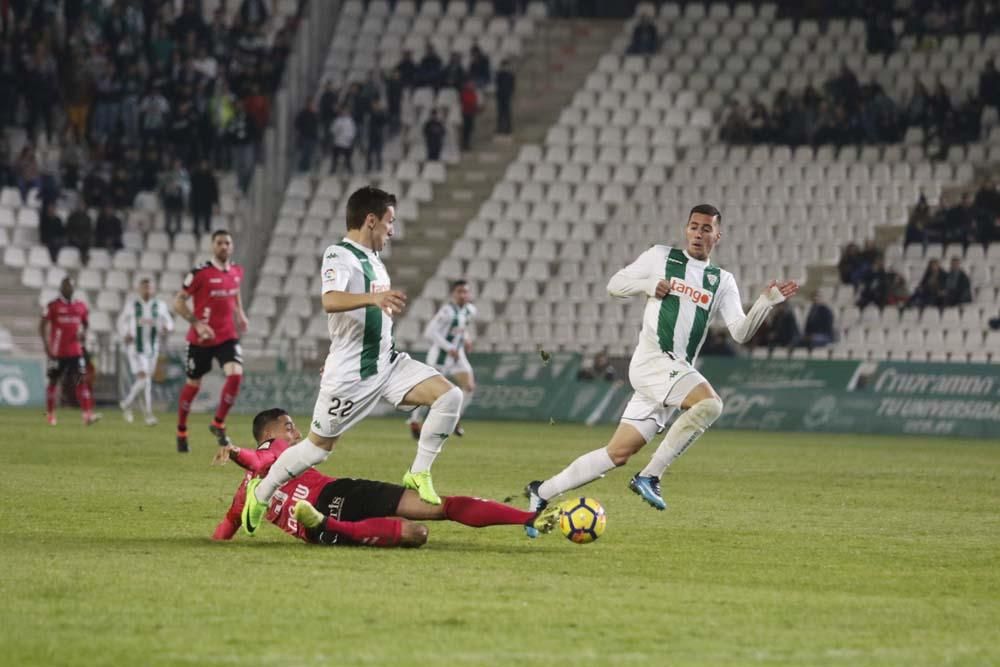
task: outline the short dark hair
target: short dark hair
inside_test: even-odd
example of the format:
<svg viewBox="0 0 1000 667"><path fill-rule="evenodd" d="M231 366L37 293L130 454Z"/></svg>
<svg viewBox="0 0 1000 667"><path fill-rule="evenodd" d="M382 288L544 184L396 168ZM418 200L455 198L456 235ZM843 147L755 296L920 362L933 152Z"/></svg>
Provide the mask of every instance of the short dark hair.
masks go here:
<svg viewBox="0 0 1000 667"><path fill-rule="evenodd" d="M288 414L286 410L276 407L259 412L254 418L252 426L252 432L255 443L259 443L261 436L271 423L279 418Z"/></svg>
<svg viewBox="0 0 1000 667"><path fill-rule="evenodd" d="M370 186L364 186L350 195L347 204L346 221L348 230L361 229L367 216L371 214L380 219L384 216L389 206L396 206L396 196L378 188Z"/></svg>
<svg viewBox="0 0 1000 667"><path fill-rule="evenodd" d="M214 242L215 239L220 236L233 236L228 230L224 229L217 229L212 233L211 240Z"/></svg>
<svg viewBox="0 0 1000 667"><path fill-rule="evenodd" d="M719 223L721 224L722 218L721 213L715 206L708 204L700 204L693 207L689 213L688 221L693 214L700 214L707 215L714 218L717 218Z"/></svg>
<svg viewBox="0 0 1000 667"><path fill-rule="evenodd" d="M450 291L453 291L458 288L464 286L468 285L468 281L465 279L459 279L451 282L450 285Z"/></svg>

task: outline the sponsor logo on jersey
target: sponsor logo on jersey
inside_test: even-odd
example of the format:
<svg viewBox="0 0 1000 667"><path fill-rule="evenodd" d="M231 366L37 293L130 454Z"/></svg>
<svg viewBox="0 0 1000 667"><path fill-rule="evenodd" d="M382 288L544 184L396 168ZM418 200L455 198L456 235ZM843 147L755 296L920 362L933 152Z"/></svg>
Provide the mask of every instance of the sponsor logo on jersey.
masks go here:
<svg viewBox="0 0 1000 667"><path fill-rule="evenodd" d="M371 287L371 293L377 293L389 291L391 288L389 284L373 284L369 287Z"/></svg>
<svg viewBox="0 0 1000 667"><path fill-rule="evenodd" d="M707 291L701 288L697 288L678 278L672 278L670 282L669 289L670 293L686 299L703 308L708 308L711 301L711 294Z"/></svg>
<svg viewBox="0 0 1000 667"><path fill-rule="evenodd" d="M220 283L222 282L222 278L210 278L209 281L209 283Z"/></svg>

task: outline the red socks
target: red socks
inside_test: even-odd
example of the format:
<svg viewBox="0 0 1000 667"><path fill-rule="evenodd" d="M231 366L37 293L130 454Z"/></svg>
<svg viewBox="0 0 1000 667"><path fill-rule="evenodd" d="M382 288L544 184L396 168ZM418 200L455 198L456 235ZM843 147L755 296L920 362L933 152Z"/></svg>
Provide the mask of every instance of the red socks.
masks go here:
<svg viewBox="0 0 1000 667"><path fill-rule="evenodd" d="M179 397L178 414L178 433L186 432L187 428L187 419L190 412L192 403L199 391L201 386L185 383L181 390Z"/></svg>
<svg viewBox="0 0 1000 667"><path fill-rule="evenodd" d="M93 401L91 392L89 386L84 382L80 382L75 389L75 394L80 407L86 416L91 413L93 408Z"/></svg>
<svg viewBox="0 0 1000 667"><path fill-rule="evenodd" d="M497 502L478 498L459 496L451 496L444 499L443 508L447 519L471 527L482 527L494 525L523 525L534 517L534 512L525 511Z"/></svg>
<svg viewBox="0 0 1000 667"><path fill-rule="evenodd" d="M399 544L402 531L402 523L399 519L381 518L373 518L355 522L347 522L328 517L324 526L326 530L336 533L365 546L384 547L393 547Z"/></svg>
<svg viewBox="0 0 1000 667"><path fill-rule="evenodd" d="M233 374L226 377L224 385L221 394L219 403L215 414L214 423L220 427L224 425L226 416L234 403L239 393L242 376L241 374Z"/></svg>
<svg viewBox="0 0 1000 667"><path fill-rule="evenodd" d="M46 386L46 408L49 415L54 414L57 400L59 385L57 384L50 384Z"/></svg>

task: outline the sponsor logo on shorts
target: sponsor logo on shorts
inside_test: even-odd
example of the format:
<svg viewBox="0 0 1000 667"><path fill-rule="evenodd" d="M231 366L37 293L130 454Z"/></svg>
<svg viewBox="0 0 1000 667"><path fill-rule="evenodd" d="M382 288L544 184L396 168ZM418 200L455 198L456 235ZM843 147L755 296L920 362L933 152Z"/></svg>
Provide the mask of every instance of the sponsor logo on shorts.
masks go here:
<svg viewBox="0 0 1000 667"><path fill-rule="evenodd" d="M685 298L700 307L707 309L711 301L711 294L707 291L701 288L697 288L678 278L672 278L670 282L669 289L670 293Z"/></svg>

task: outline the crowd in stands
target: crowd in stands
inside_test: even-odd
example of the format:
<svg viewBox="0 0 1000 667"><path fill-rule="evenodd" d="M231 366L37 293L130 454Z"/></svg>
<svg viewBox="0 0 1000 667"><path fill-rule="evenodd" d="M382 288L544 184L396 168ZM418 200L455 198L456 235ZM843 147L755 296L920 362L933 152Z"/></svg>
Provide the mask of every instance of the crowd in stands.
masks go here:
<svg viewBox="0 0 1000 667"><path fill-rule="evenodd" d="M751 346L762 346L770 349L803 347L811 350L831 344L836 340L833 311L823 300L818 290L811 295L810 304L805 317L804 326L800 326L795 310L791 304L784 302L777 305L751 342ZM722 354L729 354L727 350Z"/></svg>
<svg viewBox="0 0 1000 667"><path fill-rule="evenodd" d="M1000 92L992 86L999 77L991 62L983 73L979 95L956 106L941 82L932 90L927 90L919 79L915 80L909 98L905 100L893 100L878 83L861 84L852 70L845 65L838 74L827 81L820 90L810 86L799 93L782 90L777 93L770 109L756 98L746 105L734 100L725 111L719 137L732 144L767 143L796 146L831 144L835 145L896 143L902 141L909 127L923 128L925 146L934 140L941 147L974 141L980 136L980 121L983 104L997 105Z"/></svg>
<svg viewBox="0 0 1000 667"><path fill-rule="evenodd" d="M356 150L365 156L365 171L381 171L383 149L386 142L402 130L402 109L404 97L417 88L428 88L437 93L443 89L453 89L457 95L462 117L460 144L462 151L470 148L477 118L483 107L483 101L488 91L495 95L497 108L497 134L510 134L512 130L511 110L515 86L515 76L510 59L503 59L495 70L488 55L477 45L472 46L465 62L460 52L451 52L446 63L429 42L420 61L415 61L412 51L406 50L396 66L384 72L373 70L364 82L353 81L339 89L330 81L325 82L319 96L300 111L296 118L296 138L299 170L304 172L313 169L318 155L330 158L330 173L336 173L342 161L349 174L354 172L352 157ZM431 110L421 128L429 161L440 160L444 145L448 109L443 107Z"/></svg>
<svg viewBox="0 0 1000 667"><path fill-rule="evenodd" d="M974 243L987 244L1000 241L1000 183L987 181L982 183L974 196L967 191L958 197L942 195L940 207L932 211L925 198L921 196L908 221L904 243L908 245L914 243L925 245L932 243L959 244L965 247Z"/></svg>
<svg viewBox="0 0 1000 667"><path fill-rule="evenodd" d="M17 185L27 203L29 190L37 187L43 208L66 194L73 210L63 235L50 215L49 239L63 239L83 249L91 237L97 246L109 243L97 228L90 234L74 232L85 222L72 197L79 197L86 208L115 211L132 206L139 191L159 192L172 234L180 228L179 215L187 209L196 218L195 232L208 227L202 194L218 189L203 172L235 167L240 187L246 191L256 162L259 140L270 119L270 97L279 83L297 22L290 17L269 42L270 1L241 0L230 21L224 4L210 17L203 16L200 0L168 0L92 2L80 1L57 2L4 2L2 46L0 50L0 90L6 95L0 119L5 126L23 126L28 140L14 159L7 131L0 142L0 185ZM46 146L60 146L58 163L40 162L38 143L43 132Z"/></svg>
<svg viewBox="0 0 1000 667"><path fill-rule="evenodd" d="M939 259L930 259L920 281L911 293L904 276L885 264L883 253L869 240L862 249L852 242L846 246L838 265L841 281L854 287L857 297L856 305L863 309L870 305L882 309L888 306L924 308L930 306L943 308L972 302L972 284L958 256L951 257L948 270L944 270Z"/></svg>

